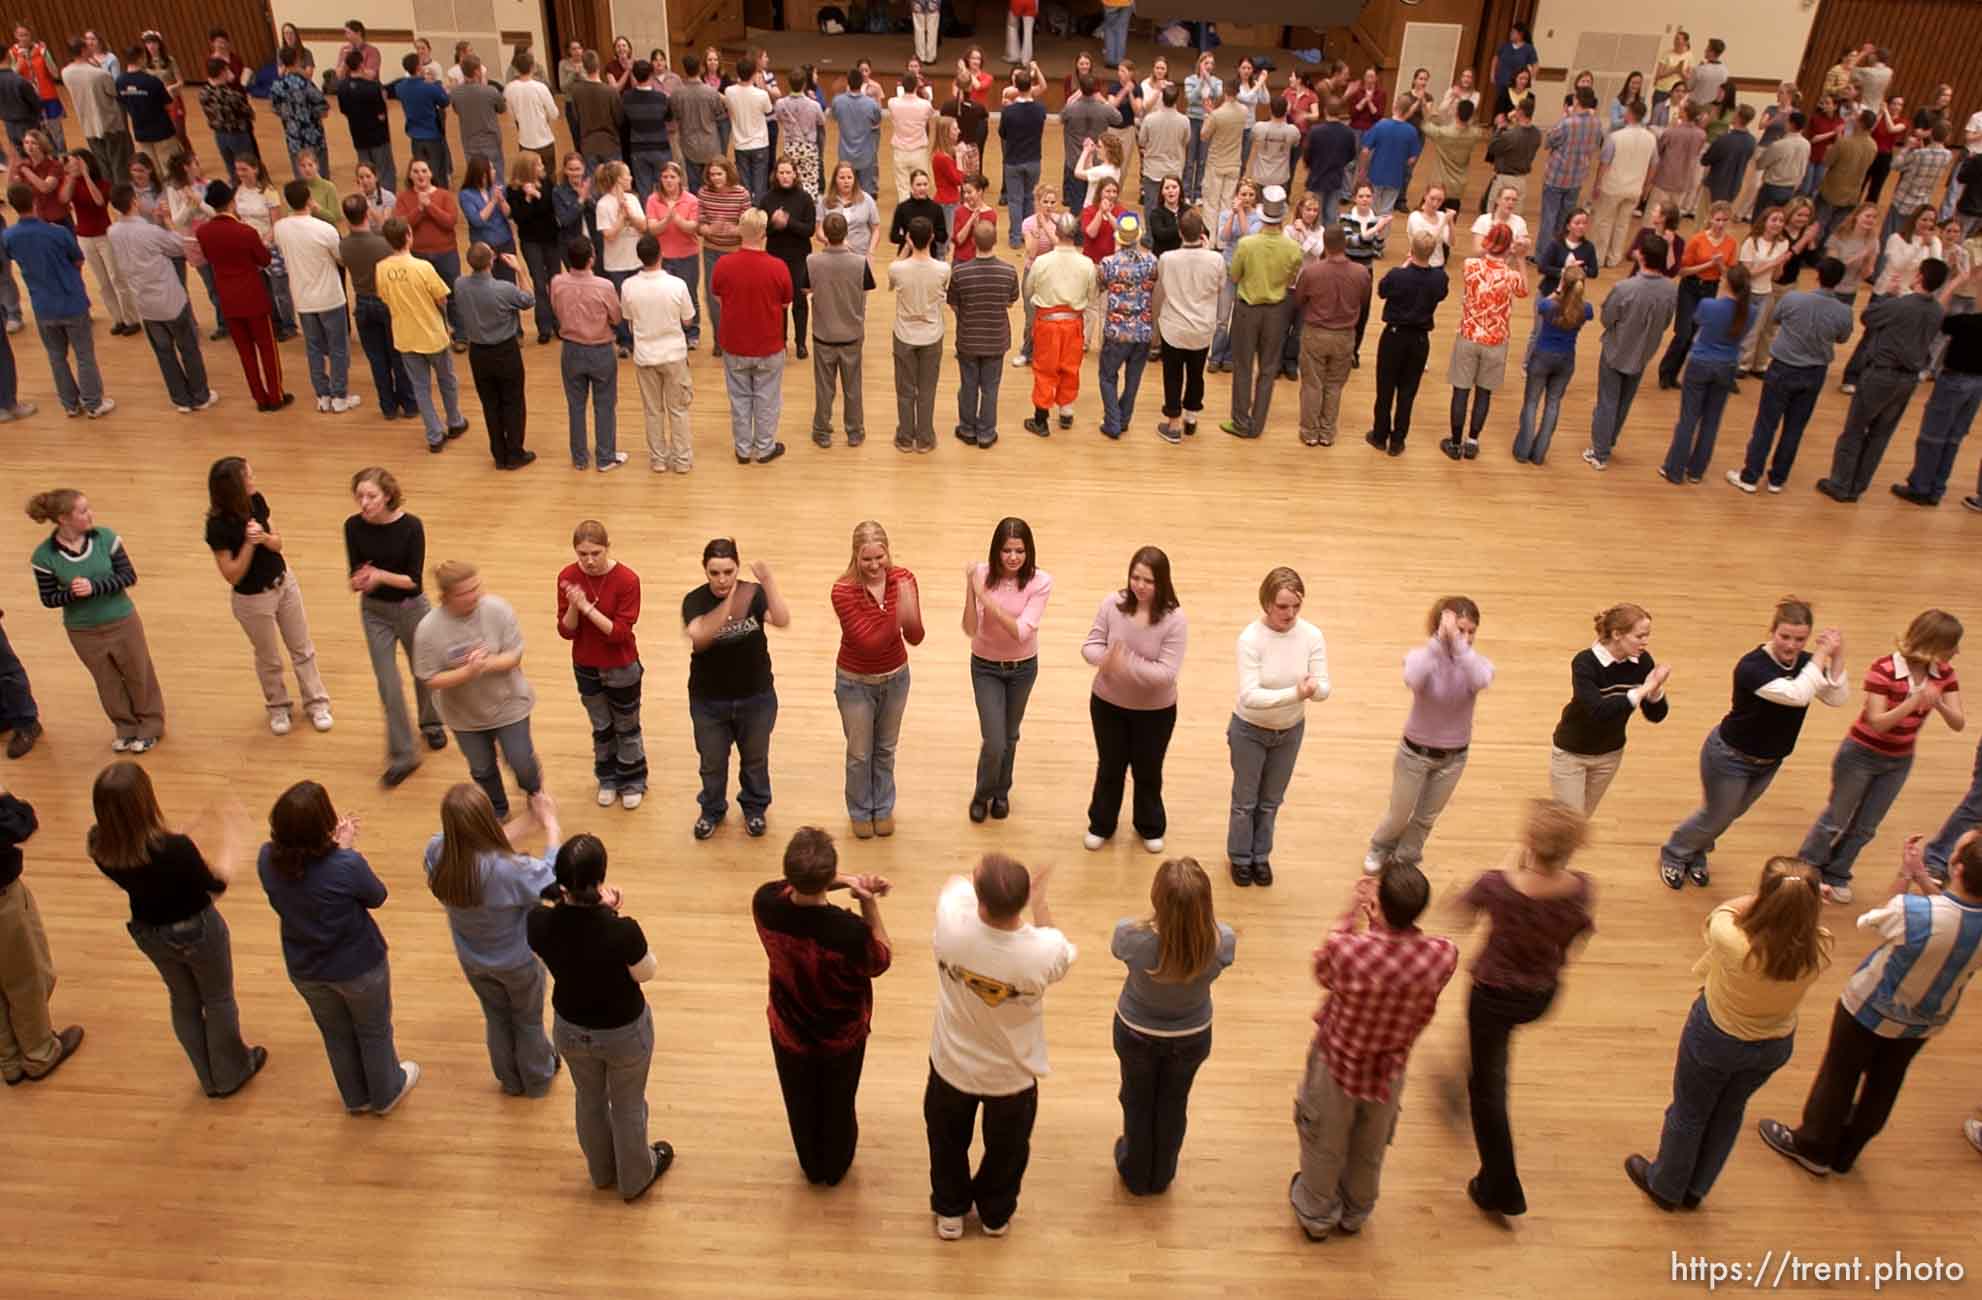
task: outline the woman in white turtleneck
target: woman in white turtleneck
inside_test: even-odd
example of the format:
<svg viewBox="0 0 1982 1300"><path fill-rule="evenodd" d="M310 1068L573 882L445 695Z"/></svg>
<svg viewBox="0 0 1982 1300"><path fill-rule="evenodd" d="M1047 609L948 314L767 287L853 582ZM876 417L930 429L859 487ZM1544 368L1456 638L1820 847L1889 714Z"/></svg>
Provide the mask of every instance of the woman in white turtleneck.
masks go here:
<svg viewBox="0 0 1982 1300"><path fill-rule="evenodd" d="M1307 701L1326 699L1330 690L1324 637L1317 627L1299 617L1306 593L1303 581L1292 568L1276 567L1265 576L1258 593L1263 616L1247 626L1237 639L1238 695L1227 733L1234 775L1227 847L1233 884L1269 886L1274 882L1270 861L1276 815L1284 798L1303 739Z"/></svg>

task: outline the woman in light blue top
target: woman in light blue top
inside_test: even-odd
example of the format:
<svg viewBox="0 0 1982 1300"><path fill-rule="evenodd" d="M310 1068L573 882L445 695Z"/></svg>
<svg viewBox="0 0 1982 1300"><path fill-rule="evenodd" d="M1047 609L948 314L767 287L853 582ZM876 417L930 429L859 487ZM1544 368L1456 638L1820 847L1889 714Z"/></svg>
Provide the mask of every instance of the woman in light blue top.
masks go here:
<svg viewBox="0 0 1982 1300"><path fill-rule="evenodd" d="M1539 467L1544 463L1557 424L1563 395L1576 367L1576 344L1581 329L1595 314L1585 297L1585 273L1581 262L1570 261L1566 266L1556 294L1540 299L1516 441L1513 447L1513 459Z"/></svg>
<svg viewBox="0 0 1982 1300"><path fill-rule="evenodd" d="M498 821L487 795L477 786L464 782L450 788L441 805L442 830L427 845L424 864L432 893L444 905L459 963L483 1008L491 1065L504 1093L514 1096L544 1097L560 1063L542 1024L547 976L527 941L527 918L556 879L552 861L562 838L554 803L546 792L530 797L531 813L546 836L546 855L536 858L515 850L513 833L525 828L527 819L519 818L506 827Z"/></svg>
<svg viewBox="0 0 1982 1300"><path fill-rule="evenodd" d="M1152 913L1146 920L1120 920L1114 932L1110 951L1127 966L1127 978L1118 1002L1113 1034L1120 1067L1124 1131L1114 1147L1115 1165L1130 1193L1140 1196L1164 1192L1174 1177L1186 1126L1188 1099L1194 1076L1211 1051L1211 984L1235 958L1236 939L1232 928L1216 921L1209 877L1194 858L1166 860L1156 873L1151 890Z"/></svg>
<svg viewBox="0 0 1982 1300"><path fill-rule="evenodd" d="M487 158L472 157L468 160L463 186L458 196L459 211L467 226L469 243L486 242L496 255L492 268L495 278L516 284L516 271L501 256L516 253L516 242L509 216L509 205L503 185L499 183Z"/></svg>
<svg viewBox="0 0 1982 1300"><path fill-rule="evenodd" d="M1694 317L1695 330L1684 375L1680 413L1664 463L1657 469L1660 476L1672 484L1700 483L1710 463L1725 405L1735 386L1739 351L1751 315L1750 276L1747 266L1737 263L1724 270L1718 297L1700 303Z"/></svg>

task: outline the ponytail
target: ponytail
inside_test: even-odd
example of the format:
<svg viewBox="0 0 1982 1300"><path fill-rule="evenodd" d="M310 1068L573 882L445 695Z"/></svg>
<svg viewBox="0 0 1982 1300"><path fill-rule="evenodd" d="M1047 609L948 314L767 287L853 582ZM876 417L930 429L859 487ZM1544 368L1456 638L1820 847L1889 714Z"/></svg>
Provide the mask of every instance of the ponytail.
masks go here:
<svg viewBox="0 0 1982 1300"><path fill-rule="evenodd" d="M1724 278L1727 286L1732 290L1735 310L1729 326L1729 333L1736 342L1745 336L1751 309L1751 297L1750 272L1746 266L1738 263L1725 269Z"/></svg>

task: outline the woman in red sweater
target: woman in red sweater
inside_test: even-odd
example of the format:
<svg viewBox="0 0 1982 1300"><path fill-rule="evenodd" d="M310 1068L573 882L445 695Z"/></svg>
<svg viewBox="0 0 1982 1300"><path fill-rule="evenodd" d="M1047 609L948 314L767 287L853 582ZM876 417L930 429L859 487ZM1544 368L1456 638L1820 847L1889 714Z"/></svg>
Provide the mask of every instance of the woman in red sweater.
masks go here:
<svg viewBox="0 0 1982 1300"><path fill-rule="evenodd" d="M456 231L459 221L458 201L453 193L434 184L430 165L424 160L415 158L408 167L408 185L396 196L394 215L408 223L411 253L434 267L450 291L445 310L454 351L466 352L459 309L453 290L460 275L461 262Z"/></svg>
<svg viewBox="0 0 1982 1300"><path fill-rule="evenodd" d="M591 721L599 807L610 807L616 798L628 811L640 806L648 780L640 718L642 670L634 630L640 611L640 583L636 572L612 559L606 528L595 519L578 523L572 538L577 560L560 571L557 583L558 632L572 643L574 670L581 701Z"/></svg>
<svg viewBox="0 0 1982 1300"><path fill-rule="evenodd" d="M836 663L835 697L847 742L845 796L854 834L860 840L894 833L895 755L910 682L906 645L919 645L925 636L916 581L909 569L893 565L887 535L880 523L865 520L854 528L850 566L832 588L831 600L843 633Z"/></svg>

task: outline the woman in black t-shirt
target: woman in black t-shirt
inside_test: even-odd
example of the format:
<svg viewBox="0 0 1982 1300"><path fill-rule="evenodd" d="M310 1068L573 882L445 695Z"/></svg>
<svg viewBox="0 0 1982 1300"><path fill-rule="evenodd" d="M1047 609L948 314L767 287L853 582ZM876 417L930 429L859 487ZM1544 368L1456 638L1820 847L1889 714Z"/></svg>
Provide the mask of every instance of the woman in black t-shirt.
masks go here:
<svg viewBox="0 0 1982 1300"><path fill-rule="evenodd" d="M527 942L552 974L553 1041L569 1068L576 1092L576 1129L595 1187L616 1186L628 1202L642 1196L672 1164L674 1150L667 1141L648 1142L645 1090L653 1051L653 1020L639 985L653 978L658 967L638 922L619 915L620 893L605 885L607 852L599 838L581 833L562 844L555 863L556 885L545 892L555 903L527 917Z"/></svg>
<svg viewBox="0 0 1982 1300"><path fill-rule="evenodd" d="M692 648L688 689L692 728L700 762L702 788L698 798L701 811L692 831L697 839L708 839L727 812L729 755L734 746L739 762L739 801L748 835L761 837L766 831L765 813L771 800L767 755L778 709L765 626L788 627L789 611L768 566L760 561L750 566L756 582L739 582L739 556L734 539L717 537L704 546L703 565L707 582L684 596L681 616Z"/></svg>
<svg viewBox="0 0 1982 1300"><path fill-rule="evenodd" d="M295 672L306 712L317 731L329 731L333 724L327 691L319 672L299 585L283 559L281 535L270 528L270 511L264 497L256 491L252 467L242 457L230 456L215 461L209 471L210 510L205 523L205 539L220 573L232 588L232 609L253 647L256 671L268 711L270 730L279 736L290 732L292 705L282 664L285 647Z"/></svg>
<svg viewBox="0 0 1982 1300"><path fill-rule="evenodd" d="M208 1098L224 1098L240 1090L262 1067L269 1055L264 1047L248 1047L242 1039L234 990L229 929L212 901L228 887L235 847L233 833L224 830L218 861L210 866L193 840L167 828L145 769L127 760L107 766L95 780L92 794L96 823L88 834L88 853L101 872L130 896L131 919L127 928L136 944L158 969L169 991L173 1028Z"/></svg>
<svg viewBox="0 0 1982 1300"><path fill-rule="evenodd" d="M380 785L393 789L419 766L394 649L403 648L411 668L415 631L431 607L421 590L426 543L420 518L403 510L403 497L395 477L383 467L370 466L353 475L351 490L359 511L346 519L344 529L350 589L360 594L361 623L386 720L388 764ZM419 729L429 750L443 749L447 742L435 699L424 681L413 677Z"/></svg>

